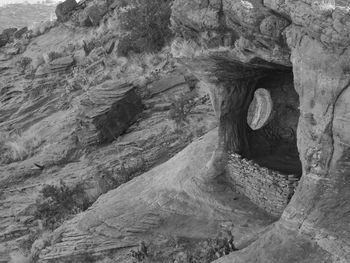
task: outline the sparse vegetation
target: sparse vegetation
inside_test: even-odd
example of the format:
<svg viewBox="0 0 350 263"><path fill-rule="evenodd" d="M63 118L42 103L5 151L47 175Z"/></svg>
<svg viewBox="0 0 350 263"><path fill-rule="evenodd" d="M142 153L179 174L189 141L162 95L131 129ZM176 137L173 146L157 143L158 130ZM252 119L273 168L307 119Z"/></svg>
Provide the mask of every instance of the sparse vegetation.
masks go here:
<svg viewBox="0 0 350 263"><path fill-rule="evenodd" d="M122 29L129 33L119 41L118 50L119 55L125 56L129 54L130 51L137 53L159 51L166 43L171 36L171 30L169 30L171 10L171 0L156 0L152 1L140 0L134 0L129 2L127 7L120 14L120 24Z"/></svg>
<svg viewBox="0 0 350 263"><path fill-rule="evenodd" d="M186 57L188 58L193 57L199 54L203 51L198 45L198 44L191 40L185 40L181 38L177 38L172 42L171 47L171 49L173 56L177 58Z"/></svg>
<svg viewBox="0 0 350 263"><path fill-rule="evenodd" d="M0 135L0 164L5 164L23 160L33 155L35 150L44 142L37 134L30 132L25 133L21 135L17 133L11 135L8 133L2 132Z"/></svg>
<svg viewBox="0 0 350 263"><path fill-rule="evenodd" d="M55 51L52 51L47 54L47 55L49 59L49 61L52 61L63 56L63 54Z"/></svg>
<svg viewBox="0 0 350 263"><path fill-rule="evenodd" d="M128 166L123 163L122 163L120 168L117 172L118 175L117 180L118 186L129 181L134 177L139 174L140 174L145 171L145 162L143 158L141 158L139 163L138 161L136 164L137 165L129 166Z"/></svg>
<svg viewBox="0 0 350 263"><path fill-rule="evenodd" d="M173 100L171 108L169 112L169 118L174 121L177 129L181 128L182 127L187 123L188 123L188 116L194 107L196 102L195 101L195 93L193 92L182 93L178 98L176 98Z"/></svg>
<svg viewBox="0 0 350 263"><path fill-rule="evenodd" d="M174 239L171 238L161 245L156 245L151 242L147 247L144 241L140 242L139 248L130 250L129 255L133 259L135 263L140 262L162 262L185 263L209 263L237 250L234 244L234 237L228 230L224 235L220 234L217 237L201 241L197 240L184 239L177 237Z"/></svg>
<svg viewBox="0 0 350 263"><path fill-rule="evenodd" d="M29 65L31 64L32 60L31 58L27 57L20 57L16 62L15 64L17 69L20 73L24 73Z"/></svg>
<svg viewBox="0 0 350 263"><path fill-rule="evenodd" d="M35 217L39 219L43 220L43 224L45 228L53 229L57 228L60 224L70 216L79 212L85 210L89 207L90 203L86 195L84 188L82 184L78 184L73 187L68 187L65 183L61 181L59 185L46 185L41 191L42 198L37 199L37 211Z"/></svg>
<svg viewBox="0 0 350 263"><path fill-rule="evenodd" d="M141 243L140 241L139 248L136 250L131 250L129 254L132 257L138 262L142 262L144 259L148 257L148 248L143 240Z"/></svg>
<svg viewBox="0 0 350 263"><path fill-rule="evenodd" d="M199 242L193 251L189 251L183 254L174 261L177 263L209 263L223 256L227 255L232 252L237 250L234 245L233 240L233 236L231 235L228 237L218 237L213 239L209 239L205 241ZM181 258L185 254L187 255Z"/></svg>

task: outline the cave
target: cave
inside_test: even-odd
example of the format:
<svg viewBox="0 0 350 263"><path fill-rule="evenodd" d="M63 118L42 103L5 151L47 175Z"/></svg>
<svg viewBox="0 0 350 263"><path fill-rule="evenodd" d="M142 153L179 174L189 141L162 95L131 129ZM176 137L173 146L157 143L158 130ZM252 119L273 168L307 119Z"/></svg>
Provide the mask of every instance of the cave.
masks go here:
<svg viewBox="0 0 350 263"><path fill-rule="evenodd" d="M264 108L270 106L269 112L265 112L266 118L262 126L254 130L249 127L247 132L250 156L244 156L262 166L278 172L282 174L293 174L299 177L303 174L297 146L297 128L299 116L299 98L294 88L293 79L293 74L290 72L272 72L259 80L254 88L255 92L262 89L267 92L270 102L262 102ZM251 114L255 109L248 111L247 121L252 120Z"/></svg>
<svg viewBox="0 0 350 263"><path fill-rule="evenodd" d="M302 173L302 167L297 146L297 130L300 113L299 108L299 97L294 87L293 72L289 70L262 69L257 67L239 65L240 72L231 83L225 83L223 87L224 97L221 103L219 134L224 151L228 153L226 172L227 178L235 191L247 197L258 206L276 218L280 217L295 191Z"/></svg>
<svg viewBox="0 0 350 263"><path fill-rule="evenodd" d="M246 159L251 160L263 167L265 167L283 174L291 174L296 175L300 178L302 173L302 169L297 146L297 129L299 117L299 97L294 87L293 74L291 68L283 69L271 69L257 65L245 65L236 61L229 62L216 59L216 63L217 69L223 69L215 71L218 79L225 80L222 85L218 94L214 91L214 96L222 96L222 102L215 101L214 104L220 105L220 114L219 137L222 138L221 145L222 149L227 152L235 153ZM268 98L258 107L256 101L257 98L256 93L263 90ZM250 121L257 116L259 123L263 118L262 124L252 128Z"/></svg>

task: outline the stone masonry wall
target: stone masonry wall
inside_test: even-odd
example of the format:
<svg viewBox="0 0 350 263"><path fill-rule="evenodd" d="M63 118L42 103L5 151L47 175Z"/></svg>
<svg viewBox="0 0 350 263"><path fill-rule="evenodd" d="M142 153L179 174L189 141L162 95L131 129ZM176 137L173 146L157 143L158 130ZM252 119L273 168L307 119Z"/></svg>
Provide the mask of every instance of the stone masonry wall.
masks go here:
<svg viewBox="0 0 350 263"><path fill-rule="evenodd" d="M247 160L236 154L230 154L227 169L227 173L234 187L235 191L248 197L255 204L270 214L277 217L281 216L284 209L287 205L292 195L293 195L299 179L294 175L283 175L258 165L251 160Z"/></svg>

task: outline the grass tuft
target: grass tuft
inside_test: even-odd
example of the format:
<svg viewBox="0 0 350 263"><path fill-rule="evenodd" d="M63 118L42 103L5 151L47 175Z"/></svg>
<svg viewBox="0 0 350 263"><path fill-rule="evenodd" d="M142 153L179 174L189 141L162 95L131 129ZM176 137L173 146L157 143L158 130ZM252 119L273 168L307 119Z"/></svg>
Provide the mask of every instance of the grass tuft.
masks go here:
<svg viewBox="0 0 350 263"><path fill-rule="evenodd" d="M34 132L29 131L21 135L17 134L11 135L5 132L0 133L0 164L6 164L14 162L23 160L34 155L35 151L43 142L42 138L41 138Z"/></svg>

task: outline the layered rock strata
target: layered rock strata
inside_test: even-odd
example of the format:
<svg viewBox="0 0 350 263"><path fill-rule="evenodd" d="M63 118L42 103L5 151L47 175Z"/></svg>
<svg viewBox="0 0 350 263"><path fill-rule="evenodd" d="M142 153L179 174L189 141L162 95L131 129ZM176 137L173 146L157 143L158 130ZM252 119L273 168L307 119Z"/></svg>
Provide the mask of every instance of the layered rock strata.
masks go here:
<svg viewBox="0 0 350 263"><path fill-rule="evenodd" d="M127 83L106 82L100 86L92 89L81 101L82 106L80 110L82 114L79 116L80 127L78 131L78 138L81 143L86 146L115 140L117 138L135 121L138 114L142 111L143 107L141 102L141 98L137 95L133 86Z"/></svg>

